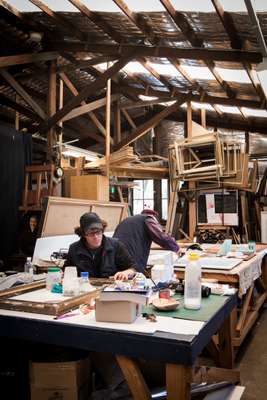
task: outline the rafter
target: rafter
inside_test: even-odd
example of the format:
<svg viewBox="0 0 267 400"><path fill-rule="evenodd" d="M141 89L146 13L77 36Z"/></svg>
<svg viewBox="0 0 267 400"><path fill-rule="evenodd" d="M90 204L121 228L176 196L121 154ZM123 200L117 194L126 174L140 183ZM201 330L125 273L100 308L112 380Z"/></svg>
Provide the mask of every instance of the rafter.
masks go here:
<svg viewBox="0 0 267 400"><path fill-rule="evenodd" d="M244 107L256 109L261 109L261 103L257 101L252 100L248 100L236 98L232 99L224 97L220 97L216 96L188 94L183 94L183 98L187 101L192 101L199 102L208 103L212 105L224 105L240 107ZM169 96L163 95L161 91L153 90L153 94L151 91L149 94L150 95L158 96L158 99L146 101L128 102L121 105L122 109L126 109L142 107L163 103L175 100L179 100L182 96ZM146 91L132 87L128 87L128 92L131 93L131 92L137 95L144 95ZM124 86L126 91L127 86Z"/></svg>
<svg viewBox="0 0 267 400"><path fill-rule="evenodd" d="M219 0L211 0L219 17L224 28L230 40L232 48L242 49L246 49L246 45L244 41L240 37L235 27L232 17L229 13L224 10ZM243 66L246 71L251 82L263 105L267 101L264 93L260 85L256 81L253 75L253 71L251 65L247 62L243 61Z"/></svg>
<svg viewBox="0 0 267 400"><path fill-rule="evenodd" d="M116 57L129 57L133 60L143 57L154 57L165 58L200 60L198 59L207 60L235 62L247 61L256 64L262 62L262 57L261 53L254 51L233 50L233 49L228 50L205 48L177 48L169 46L153 46L124 44L119 45L105 44L99 44L88 42L84 43L57 41L53 41L48 44L53 48L62 51L75 52L84 51L94 53L100 53L104 55L110 55Z"/></svg>
<svg viewBox="0 0 267 400"><path fill-rule="evenodd" d="M63 72L60 72L59 74L62 80L67 87L71 93L72 95L76 96L78 95L78 91L67 75ZM93 111L89 111L88 114L89 117L93 122L102 134L104 136L106 135L106 131L104 127L98 119L94 112ZM86 105L86 102L82 100L81 105Z"/></svg>
<svg viewBox="0 0 267 400"><path fill-rule="evenodd" d="M4 94L0 93L0 104L1 104L10 108L14 110L27 117L33 121L40 122L42 121L42 118L37 114L26 107L18 103ZM37 126L36 129L37 131Z"/></svg>
<svg viewBox="0 0 267 400"><path fill-rule="evenodd" d="M63 108L59 110L51 117L46 120L40 127L40 132L44 133L52 126L56 124L56 123L64 118L64 116L68 114L71 110L77 106L91 94L96 92L98 90L102 89L106 84L107 80L115 75L126 65L129 60L128 58L121 58L120 60L108 69L98 78L94 82L87 85L82 89L80 93L68 102Z"/></svg>
<svg viewBox="0 0 267 400"><path fill-rule="evenodd" d="M150 130L156 126L161 120L165 118L172 113L177 110L179 106L185 100L179 100L181 101L176 101L174 104L170 106L165 108L142 125L136 128L131 134L126 137L119 143L115 146L115 150L118 150L126 146L135 141L144 135Z"/></svg>
<svg viewBox="0 0 267 400"><path fill-rule="evenodd" d="M91 10L79 0L67 0L71 3L85 16L91 21L99 28L113 39L118 42L120 43L122 38L121 38L120 34L115 31L100 15Z"/></svg>
<svg viewBox="0 0 267 400"><path fill-rule="evenodd" d="M78 29L68 20L51 9L41 1L39 0L28 0L40 9L48 16L54 20L58 25L68 32L70 32L80 40L86 40L87 36Z"/></svg>
<svg viewBox="0 0 267 400"><path fill-rule="evenodd" d="M59 56L58 52L41 52L43 53L22 54L10 56L6 56L0 57L0 68L4 68L16 65L35 63L42 61L54 60L55 59Z"/></svg>
<svg viewBox="0 0 267 400"><path fill-rule="evenodd" d="M3 77L8 83L25 101L42 119L46 119L46 114L42 109L32 98L25 90L12 76L7 70L1 68L0 73Z"/></svg>
<svg viewBox="0 0 267 400"><path fill-rule="evenodd" d="M195 47L205 47L203 41L195 32L192 28L185 16L181 13L177 12L172 5L170 0L159 0L166 9L176 25L181 30L184 35L186 39L188 39L191 45ZM217 81L220 85L226 92L229 97L234 97L235 93L227 83L223 80L215 69L215 65L213 61L219 61L214 58L209 60L198 57L206 62L207 66ZM235 61L238 61L237 57Z"/></svg>

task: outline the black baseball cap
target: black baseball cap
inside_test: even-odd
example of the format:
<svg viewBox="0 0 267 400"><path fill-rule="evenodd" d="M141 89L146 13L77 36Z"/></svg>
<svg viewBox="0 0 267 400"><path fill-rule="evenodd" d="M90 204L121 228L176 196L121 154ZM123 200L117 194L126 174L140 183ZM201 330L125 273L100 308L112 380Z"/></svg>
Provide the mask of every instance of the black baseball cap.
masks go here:
<svg viewBox="0 0 267 400"><path fill-rule="evenodd" d="M98 215L96 213L92 212L90 212L83 214L80 218L80 226L83 232L86 233L95 230L102 230L104 229L102 221Z"/></svg>

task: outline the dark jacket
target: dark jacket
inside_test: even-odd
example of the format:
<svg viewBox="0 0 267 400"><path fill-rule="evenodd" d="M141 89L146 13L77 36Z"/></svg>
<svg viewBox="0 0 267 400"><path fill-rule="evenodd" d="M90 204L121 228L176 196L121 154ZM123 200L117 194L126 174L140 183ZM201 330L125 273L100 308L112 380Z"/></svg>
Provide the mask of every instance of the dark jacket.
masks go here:
<svg viewBox="0 0 267 400"><path fill-rule="evenodd" d="M148 214L145 213L129 217L122 221L117 227L114 233L114 236L124 243L127 249L137 265L139 271L143 272L146 267L152 241L160 245L163 249L178 252L179 248L174 238L163 232L162 228L156 218Z"/></svg>
<svg viewBox="0 0 267 400"><path fill-rule="evenodd" d="M149 217L146 215L140 215L142 214L129 217L122 221L117 227L114 233L114 237L122 241L125 245L130 254L136 262L138 271L143 272L146 267L152 241L149 234L145 221Z"/></svg>
<svg viewBox="0 0 267 400"><path fill-rule="evenodd" d="M113 276L116 272L131 268L135 268L135 264L124 245L118 239L110 238L103 236L102 246L94 252L90 252L85 244L85 240L82 238L78 241L70 245L67 259L64 266L76 266L79 274L83 271L89 271L89 277L106 277Z"/></svg>

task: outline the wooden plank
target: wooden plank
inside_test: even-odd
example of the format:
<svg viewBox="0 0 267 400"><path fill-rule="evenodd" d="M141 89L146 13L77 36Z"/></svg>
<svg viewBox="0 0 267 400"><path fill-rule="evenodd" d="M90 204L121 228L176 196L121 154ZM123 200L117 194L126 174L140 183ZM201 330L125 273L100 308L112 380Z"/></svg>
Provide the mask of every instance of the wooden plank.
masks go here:
<svg viewBox="0 0 267 400"><path fill-rule="evenodd" d="M61 78L69 90L72 94L72 95L76 96L78 95L78 91L67 75L63 72L60 72L59 74ZM96 116L93 111L89 111L88 114L90 118L94 123L100 131L104 137L106 135L106 131L104 127L101 123ZM91 132L88 132L88 136L91 137L97 141L103 144L103 140L97 135ZM86 101L82 101L80 105L86 105Z"/></svg>
<svg viewBox="0 0 267 400"><path fill-rule="evenodd" d="M144 135L150 130L156 126L161 120L165 118L176 110L179 106L179 105L183 103L183 99L181 100L176 102L170 106L165 108L164 110L158 113L142 125L138 127L129 135L125 138L118 144L115 147L116 151L128 145Z"/></svg>
<svg viewBox="0 0 267 400"><path fill-rule="evenodd" d="M176 58L197 60L201 59L205 61L211 60L216 61L241 62L244 61L257 64L263 61L262 53L256 51L230 50L220 50L208 48L208 49L187 47L180 48L169 46L152 46L142 45L122 44L118 45L106 44L98 44L91 42L82 43L76 42L55 41L57 40L48 43L55 49L71 52L82 52L90 50L91 53L98 53L120 57L124 57L133 59L137 59L143 57Z"/></svg>
<svg viewBox="0 0 267 400"><path fill-rule="evenodd" d="M7 70L1 68L0 73L3 77L16 92L25 100L27 104L29 104L32 108L42 119L46 119L46 114L41 108L32 98L25 90L12 76Z"/></svg>
<svg viewBox="0 0 267 400"><path fill-rule="evenodd" d="M116 143L118 143L120 142L122 137L121 136L121 115L120 104L118 100L115 104L114 109L114 136Z"/></svg>
<svg viewBox="0 0 267 400"><path fill-rule="evenodd" d="M91 94L95 93L98 90L102 89L105 85L108 79L114 76L118 71L124 67L124 65L130 60L127 58L121 58L120 60L108 69L98 78L94 82L89 84L84 87L79 94L72 99L60 110L58 110L56 114L49 118L40 126L39 130L40 134L46 132L50 127L54 125L59 121L63 119L71 110L77 106Z"/></svg>
<svg viewBox="0 0 267 400"><path fill-rule="evenodd" d="M211 383L224 381L228 381L234 384L236 384L240 382L240 371L236 369L230 369L214 367L206 366L197 366L194 371L193 378L193 382L199 384L204 382Z"/></svg>
<svg viewBox="0 0 267 400"><path fill-rule="evenodd" d="M116 358L122 371L127 382L131 392L134 400L147 400L151 399L151 395L149 390L146 384L142 374L136 361L124 356L120 355L116 355Z"/></svg>
<svg viewBox="0 0 267 400"><path fill-rule="evenodd" d="M191 367L187 367L183 365L171 364L166 364L166 379L167 399L170 400L178 399L181 400L190 400L190 394L191 372Z"/></svg>
<svg viewBox="0 0 267 400"><path fill-rule="evenodd" d="M240 335L240 332L243 328L246 318L248 311L249 305L251 301L253 293L254 288L254 284L252 284L245 296L245 299L243 299L243 304L236 328L236 330Z"/></svg>
<svg viewBox="0 0 267 400"><path fill-rule="evenodd" d="M102 107L106 105L106 100L107 102L106 96L105 98L99 99L94 101L90 103L86 103L83 105L74 109L71 111L63 118L62 119L63 122L75 118L84 114ZM118 99L118 95L113 95L112 94L111 99L112 102L117 100ZM76 97L78 95L77 93Z"/></svg>
<svg viewBox="0 0 267 400"><path fill-rule="evenodd" d="M54 51L52 52L47 52L37 53L27 54L29 53L10 56L4 56L0 57L0 68L4 68L16 65L18 65L36 63L41 61L45 61L57 59L59 55L59 53Z"/></svg>

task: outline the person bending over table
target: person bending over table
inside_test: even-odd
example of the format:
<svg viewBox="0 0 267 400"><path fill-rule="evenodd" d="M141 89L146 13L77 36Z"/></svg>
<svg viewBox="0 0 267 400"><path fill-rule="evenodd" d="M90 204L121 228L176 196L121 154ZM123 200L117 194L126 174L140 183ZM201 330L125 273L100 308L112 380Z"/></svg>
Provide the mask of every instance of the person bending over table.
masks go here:
<svg viewBox="0 0 267 400"><path fill-rule="evenodd" d="M123 242L132 258L133 258L137 266L139 272L143 273L147 265L151 245L152 241L161 246L165 250L169 250L179 254L179 247L174 238L164 232L158 220L159 216L157 212L151 209L144 209L140 214L126 218L119 224L115 230L113 237L118 239Z"/></svg>
<svg viewBox="0 0 267 400"><path fill-rule="evenodd" d="M89 277L107 277L114 276L114 280L126 280L132 278L136 272L136 266L134 261L127 250L124 244L118 239L106 237L104 231L106 224L96 213L88 212L81 216L80 221L80 226L75 228L75 232L81 239L70 245L66 261L63 267L70 266L76 266L79 276L82 271L89 271Z"/></svg>

